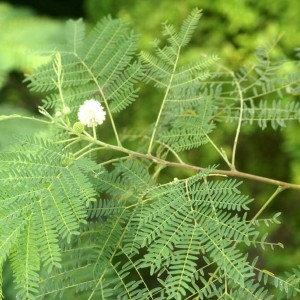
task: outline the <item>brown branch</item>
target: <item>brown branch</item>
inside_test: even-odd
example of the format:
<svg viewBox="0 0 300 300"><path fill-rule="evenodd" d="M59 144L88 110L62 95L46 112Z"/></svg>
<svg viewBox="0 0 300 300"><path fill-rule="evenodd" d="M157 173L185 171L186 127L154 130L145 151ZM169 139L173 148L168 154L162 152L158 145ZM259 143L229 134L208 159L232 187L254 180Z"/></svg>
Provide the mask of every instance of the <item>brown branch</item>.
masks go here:
<svg viewBox="0 0 300 300"><path fill-rule="evenodd" d="M232 177L242 178L273 185L281 187L284 189L295 189L300 190L300 184L295 184L277 180L266 177L255 175L249 173L241 172L235 169L236 170L215 170L212 174L229 176ZM151 159L153 162L163 164L167 166L182 168L198 171L206 170L205 169L205 168L192 165L173 162L163 160L151 155L152 156L146 155L141 155L140 157Z"/></svg>
<svg viewBox="0 0 300 300"><path fill-rule="evenodd" d="M129 154L129 155L134 157L138 157L150 160L157 164L166 165L164 166L174 167L192 170L197 171L201 171L205 170L205 168L184 163L180 162L173 162L162 159L152 155L153 154L145 154L130 150L121 146L117 146L109 144L99 141L88 135L82 135L81 138L99 145L106 148ZM283 189L293 189L300 190L300 184L295 184L277 180L266 177L255 175L249 173L241 172L235 169L229 170L220 170L216 169L212 174L219 175L224 175L226 176L247 179L268 184L281 187Z"/></svg>

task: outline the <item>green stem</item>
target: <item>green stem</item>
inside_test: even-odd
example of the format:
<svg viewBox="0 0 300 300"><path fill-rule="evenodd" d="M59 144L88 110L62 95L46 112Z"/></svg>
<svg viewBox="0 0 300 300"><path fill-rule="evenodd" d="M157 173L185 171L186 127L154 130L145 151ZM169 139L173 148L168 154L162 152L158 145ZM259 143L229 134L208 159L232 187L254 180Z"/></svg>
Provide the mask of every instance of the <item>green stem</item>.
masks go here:
<svg viewBox="0 0 300 300"><path fill-rule="evenodd" d="M87 153L91 151L86 152L86 150L93 146L93 144L88 144L88 145L84 147L78 151L74 153L74 155L76 158L77 159L83 156Z"/></svg>
<svg viewBox="0 0 300 300"><path fill-rule="evenodd" d="M93 123L92 129L93 131L93 135L94 139L97 139L96 131L96 127Z"/></svg>
<svg viewBox="0 0 300 300"><path fill-rule="evenodd" d="M179 55L181 47L179 47L178 50L176 60L174 64L173 70L170 78L169 85L168 85L162 102L154 127L150 141L150 143L148 149L148 154L150 154L152 150L153 146L154 139L156 136L159 123L161 119L162 114L164 109L165 104L171 88L171 83L172 83L176 68L178 63Z"/></svg>
<svg viewBox="0 0 300 300"><path fill-rule="evenodd" d="M54 123L54 121L53 117L51 121L47 121L42 119L40 119L33 117L28 117L20 115L14 114L12 115L7 115L9 116L4 115L0 116L0 121L3 121L11 119L16 119L18 118L28 120L35 121L49 125Z"/></svg>
<svg viewBox="0 0 300 300"><path fill-rule="evenodd" d="M231 164L228 159L228 158L225 152L218 148L215 143L211 140L209 136L205 133L206 138L207 138L210 143L220 155L224 160L229 167L231 168Z"/></svg>
<svg viewBox="0 0 300 300"><path fill-rule="evenodd" d="M234 74L232 74L233 77L237 87L240 101L240 110L238 123L235 136L232 153L232 157L231 166L232 169L236 169L235 165L235 161L237 146L238 141L241 128L242 121L243 115L243 103L244 103L242 91L238 81L237 80Z"/></svg>
<svg viewBox="0 0 300 300"><path fill-rule="evenodd" d="M269 205L277 195L285 189L286 188L282 186L278 186L278 187L275 191L271 196L264 204L251 220L250 223L251 225L254 222Z"/></svg>
<svg viewBox="0 0 300 300"><path fill-rule="evenodd" d="M97 79L89 68L85 63L86 62L82 61L78 56L78 58L80 61L92 78L94 83L96 84L98 91L102 98L106 109L106 111L109 117L111 124L118 146L121 146L121 142L119 138L117 130L109 107L108 102L104 94L102 89L99 84Z"/></svg>
<svg viewBox="0 0 300 300"><path fill-rule="evenodd" d="M57 76L57 82L56 82L53 80L58 89L60 98L62 104L62 108L66 107L66 106L63 93L62 90L63 78L64 76L61 61L61 56L59 52L56 53L55 65L54 70ZM67 124L70 125L70 121L68 116L64 116L66 117Z"/></svg>
<svg viewBox="0 0 300 300"><path fill-rule="evenodd" d="M184 163L180 157L176 152L177 151L175 151L168 145L159 141L157 143L162 145L163 146L173 154L174 156L178 161L180 163L184 164Z"/></svg>
<svg viewBox="0 0 300 300"><path fill-rule="evenodd" d="M72 138L63 140L60 140L54 143L59 144L69 143L69 144L67 145L69 146L77 142L78 141L78 137L76 137ZM70 143L68 142L72 142Z"/></svg>
<svg viewBox="0 0 300 300"><path fill-rule="evenodd" d="M103 166L109 164L114 163L112 162L117 162L121 160L125 160L131 157L129 156L126 156L122 157L120 159L120 157L109 160L102 163L99 163L99 165ZM103 149L102 147L101 149Z"/></svg>
<svg viewBox="0 0 300 300"><path fill-rule="evenodd" d="M95 151L97 151L103 149L103 147L99 147L97 148L93 148L87 151L86 151L77 157L75 158L78 159L86 155ZM77 154L78 156L78 151Z"/></svg>

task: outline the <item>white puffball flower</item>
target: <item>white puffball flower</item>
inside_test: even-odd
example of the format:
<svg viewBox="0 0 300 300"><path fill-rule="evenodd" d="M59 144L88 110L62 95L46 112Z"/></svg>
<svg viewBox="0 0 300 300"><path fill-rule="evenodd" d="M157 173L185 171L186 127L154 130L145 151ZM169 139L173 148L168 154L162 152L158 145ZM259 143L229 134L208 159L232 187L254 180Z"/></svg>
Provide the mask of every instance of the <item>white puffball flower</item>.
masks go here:
<svg viewBox="0 0 300 300"><path fill-rule="evenodd" d="M90 100L86 100L79 108L78 114L78 118L81 123L89 127L93 127L99 125L100 125L104 122L106 114L103 107L102 106L97 100L91 99Z"/></svg>

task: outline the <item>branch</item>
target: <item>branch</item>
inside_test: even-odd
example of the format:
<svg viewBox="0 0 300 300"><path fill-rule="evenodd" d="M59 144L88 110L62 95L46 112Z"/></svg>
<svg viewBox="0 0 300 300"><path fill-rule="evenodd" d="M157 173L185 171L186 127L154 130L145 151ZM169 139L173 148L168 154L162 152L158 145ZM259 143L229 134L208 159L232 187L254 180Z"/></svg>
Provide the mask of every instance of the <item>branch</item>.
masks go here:
<svg viewBox="0 0 300 300"><path fill-rule="evenodd" d="M206 168L188 164L181 162L173 162L162 159L151 154L145 154L130 150L121 146L117 146L105 143L101 141L95 139L89 135L82 135L78 137L87 141L101 146L105 148L128 154L131 156L136 157L142 158L150 160L155 163L171 167L175 167L197 171L202 171ZM293 189L300 190L300 184L295 184L277 180L266 177L255 175L249 173L241 172L235 169L230 170L216 170L211 174L218 175L223 175L227 176L232 177L242 178L273 185L280 187L283 189Z"/></svg>
<svg viewBox="0 0 300 300"><path fill-rule="evenodd" d="M162 159L151 154L145 154L130 150L121 146L117 146L110 144L105 143L98 140L88 134L78 136L79 139L82 139L105 148L114 150L120 152L129 154L130 156L142 158L150 160L155 163L167 166L180 168L192 170L197 171L202 171L206 168L193 165L187 164L183 162L173 162ZM300 184L295 184L277 180L266 177L255 175L249 173L241 172L235 169L230 170L217 170L211 174L218 175L222 175L252 180L258 182L266 183L280 187L283 189L291 189L300 190ZM46 124L53 124L53 120L49 122L41 119L30 117L25 117L20 115L16 115L4 116L0 116L0 121L9 119L18 118L27 119L40 122ZM68 131L72 134L74 134L73 130L69 127L58 124L62 128Z"/></svg>
<svg viewBox="0 0 300 300"><path fill-rule="evenodd" d="M217 175L223 175L233 177L248 179L255 181L269 184L281 187L283 189L295 189L300 190L300 184L295 184L277 180L266 177L256 175L239 171L235 169L233 170L214 170L216 171L211 173ZM163 164L167 166L169 166L188 169L192 170L199 171L205 170L205 168L187 164L183 164L174 162L167 161L153 156L147 155L139 155L139 157L143 157L149 159L150 159L155 163Z"/></svg>

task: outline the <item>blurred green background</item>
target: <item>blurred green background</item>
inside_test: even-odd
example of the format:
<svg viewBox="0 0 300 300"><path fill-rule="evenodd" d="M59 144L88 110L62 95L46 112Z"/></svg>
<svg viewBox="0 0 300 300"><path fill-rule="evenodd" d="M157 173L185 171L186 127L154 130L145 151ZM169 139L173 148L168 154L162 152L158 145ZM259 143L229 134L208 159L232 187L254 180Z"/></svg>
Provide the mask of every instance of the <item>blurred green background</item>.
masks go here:
<svg viewBox="0 0 300 300"><path fill-rule="evenodd" d="M149 1L133 0L66 0L62 1L44 0L13 0L0 3L0 114L21 113L32 115L37 113L37 105L41 104L42 95L29 93L23 81L24 75L30 73L36 67L49 59L49 51L53 50L58 44L63 42L64 21L70 18L82 18L92 26L102 17L109 14L131 24L134 30L141 36L139 48L151 51L151 41L160 37L161 23L167 20L178 27L194 6L203 9L203 17L189 47L184 55L186 60L193 60L203 53L214 53L218 55L222 64L233 70L240 67L252 57L256 48L270 41L275 37L282 36L276 48L276 55L295 59L294 49L300 46L300 0L233 0L229 1L225 0L153 0ZM283 130L267 129L263 131L255 127L249 128L242 133L238 150L237 167L242 171L300 184L300 151L299 122ZM300 264L300 193L295 191L284 191L272 204L265 213L265 217L282 210L281 225L274 229L270 239L281 242L285 245L284 249L259 253L273 272L282 272ZM155 106L156 97L151 89L145 89L141 91L143 102L139 100L127 111L120 115L119 125L130 126L141 129L152 122L156 111ZM14 121L0 122L0 149L5 149L10 142L12 136L25 132L29 134L39 129L33 123ZM248 181L244 191L256 199L253 205L253 214L266 201L275 188ZM224 149L231 145L234 132L231 125L217 129L214 137ZM213 155L204 147L202 151L204 167L211 163L219 163L218 157ZM7 299L12 299L14 293L10 290L11 278L8 270L4 276ZM290 96L298 100L299 96ZM132 116L128 123L128 115Z"/></svg>

